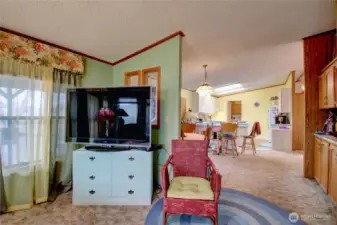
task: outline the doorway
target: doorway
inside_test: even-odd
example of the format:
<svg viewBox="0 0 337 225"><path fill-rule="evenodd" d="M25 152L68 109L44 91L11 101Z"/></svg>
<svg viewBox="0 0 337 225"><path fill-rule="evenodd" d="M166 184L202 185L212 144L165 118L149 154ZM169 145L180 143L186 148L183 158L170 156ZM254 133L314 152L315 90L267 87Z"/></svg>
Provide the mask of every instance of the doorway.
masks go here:
<svg viewBox="0 0 337 225"><path fill-rule="evenodd" d="M242 106L241 101L228 101L228 116L227 121L230 122L240 122L242 118Z"/></svg>

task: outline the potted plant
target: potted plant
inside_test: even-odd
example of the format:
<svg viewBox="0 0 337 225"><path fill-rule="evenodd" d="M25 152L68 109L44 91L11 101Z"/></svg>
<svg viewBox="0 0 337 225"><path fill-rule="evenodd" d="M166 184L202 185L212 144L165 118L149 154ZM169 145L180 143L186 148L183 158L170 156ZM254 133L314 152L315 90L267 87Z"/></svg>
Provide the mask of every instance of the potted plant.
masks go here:
<svg viewBox="0 0 337 225"><path fill-rule="evenodd" d="M277 105L277 100L280 98L278 96L274 96L270 98L270 101L273 103L271 104Z"/></svg>

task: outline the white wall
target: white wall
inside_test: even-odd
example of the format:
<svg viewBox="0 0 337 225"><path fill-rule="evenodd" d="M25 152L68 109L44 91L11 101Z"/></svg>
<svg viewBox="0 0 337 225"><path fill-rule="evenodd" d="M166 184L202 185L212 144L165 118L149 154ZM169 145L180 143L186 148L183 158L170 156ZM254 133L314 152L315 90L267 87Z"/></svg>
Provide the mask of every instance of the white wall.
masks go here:
<svg viewBox="0 0 337 225"><path fill-rule="evenodd" d="M198 95L195 91L191 91L186 89L181 89L181 97L186 99L186 110L191 109L193 113L194 112L198 112L199 104L199 100Z"/></svg>

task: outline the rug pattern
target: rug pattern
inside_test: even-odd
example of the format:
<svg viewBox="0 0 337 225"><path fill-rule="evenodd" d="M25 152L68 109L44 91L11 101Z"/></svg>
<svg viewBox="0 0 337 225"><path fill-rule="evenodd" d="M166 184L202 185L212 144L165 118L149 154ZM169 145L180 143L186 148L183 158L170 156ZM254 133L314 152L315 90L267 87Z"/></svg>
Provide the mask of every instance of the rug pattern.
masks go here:
<svg viewBox="0 0 337 225"><path fill-rule="evenodd" d="M294 225L292 224L301 225L306 225L302 221L296 218L296 214L290 217L290 213L284 210L275 204L249 194L231 189L224 188L226 189L222 189L218 207L219 213L219 225ZM180 215L173 216L170 216L166 225L212 225L212 221L207 218L198 216ZM153 206L146 217L145 225L162 225L162 215L163 199L159 199Z"/></svg>

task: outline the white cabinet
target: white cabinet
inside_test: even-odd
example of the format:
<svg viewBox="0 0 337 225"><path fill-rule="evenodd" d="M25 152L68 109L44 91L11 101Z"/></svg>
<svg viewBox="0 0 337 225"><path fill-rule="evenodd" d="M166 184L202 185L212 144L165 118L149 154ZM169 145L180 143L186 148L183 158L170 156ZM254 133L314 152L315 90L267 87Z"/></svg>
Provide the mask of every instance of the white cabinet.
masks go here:
<svg viewBox="0 0 337 225"><path fill-rule="evenodd" d="M289 113L291 112L292 104L292 93L291 88L281 88L280 94L279 97L279 107L280 113Z"/></svg>
<svg viewBox="0 0 337 225"><path fill-rule="evenodd" d="M88 151L83 148L73 152L73 205L150 205L152 201L153 181L153 152L140 151L136 150L113 152L104 152Z"/></svg>
<svg viewBox="0 0 337 225"><path fill-rule="evenodd" d="M286 129L272 128L272 150L276 150L286 152L292 152L292 131L290 127L290 129Z"/></svg>

